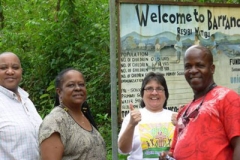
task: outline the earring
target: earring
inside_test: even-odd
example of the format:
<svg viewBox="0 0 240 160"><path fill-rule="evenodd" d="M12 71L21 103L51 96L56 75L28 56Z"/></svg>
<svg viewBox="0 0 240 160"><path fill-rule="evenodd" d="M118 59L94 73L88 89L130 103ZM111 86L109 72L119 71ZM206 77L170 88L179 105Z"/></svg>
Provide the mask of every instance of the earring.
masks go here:
<svg viewBox="0 0 240 160"><path fill-rule="evenodd" d="M59 100L60 104L60 105L64 104L62 103L62 99L61 96Z"/></svg>
<svg viewBox="0 0 240 160"><path fill-rule="evenodd" d="M88 112L87 111L87 108L85 107L82 108L84 113Z"/></svg>
<svg viewBox="0 0 240 160"><path fill-rule="evenodd" d="M65 106L64 105L61 99L60 100L60 107L61 105L63 109L67 112L68 112L68 108Z"/></svg>
<svg viewBox="0 0 240 160"><path fill-rule="evenodd" d="M86 101L82 104L82 110L85 114L86 113L88 109L88 105Z"/></svg>

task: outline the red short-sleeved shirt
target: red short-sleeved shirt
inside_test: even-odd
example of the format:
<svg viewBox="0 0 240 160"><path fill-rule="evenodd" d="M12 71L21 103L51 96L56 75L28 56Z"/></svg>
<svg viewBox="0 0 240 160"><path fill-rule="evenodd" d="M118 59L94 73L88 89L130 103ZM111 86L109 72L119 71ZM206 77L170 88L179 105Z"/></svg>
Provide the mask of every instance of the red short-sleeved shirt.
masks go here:
<svg viewBox="0 0 240 160"><path fill-rule="evenodd" d="M179 112L178 119L178 123L176 127L173 141L171 150L173 153L175 159L180 160L203 160L223 160L232 159L233 155L233 149L231 148L230 141L234 136L240 136L240 99L238 94L233 91L223 87L218 86L209 92L206 96L201 107L200 107L198 115L194 118L190 118L189 122L185 127L182 123L182 117L186 110L189 114L202 102L203 97L200 98L187 105Z"/></svg>

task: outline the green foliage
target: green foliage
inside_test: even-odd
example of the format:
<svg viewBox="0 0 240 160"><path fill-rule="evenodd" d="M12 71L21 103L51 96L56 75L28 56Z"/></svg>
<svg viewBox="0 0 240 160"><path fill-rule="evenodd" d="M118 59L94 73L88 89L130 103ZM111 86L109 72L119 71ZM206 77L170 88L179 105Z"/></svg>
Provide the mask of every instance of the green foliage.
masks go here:
<svg viewBox="0 0 240 160"><path fill-rule="evenodd" d="M107 124L111 124L111 119L108 114L99 114L101 113L97 114L97 117L99 124L103 124L98 126L99 127L98 129L101 134L103 137L106 143L108 155L108 159L110 160L111 158L112 151L111 144L111 132L108 131L111 131L111 125L105 125Z"/></svg>
<svg viewBox="0 0 240 160"><path fill-rule="evenodd" d="M121 160L127 160L127 156L129 155L120 155L119 153L118 159Z"/></svg>

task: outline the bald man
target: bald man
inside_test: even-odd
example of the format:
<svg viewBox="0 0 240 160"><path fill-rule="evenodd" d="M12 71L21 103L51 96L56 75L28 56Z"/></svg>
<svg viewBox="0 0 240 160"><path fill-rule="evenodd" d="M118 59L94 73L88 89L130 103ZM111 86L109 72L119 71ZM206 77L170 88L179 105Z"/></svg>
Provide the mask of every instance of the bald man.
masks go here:
<svg viewBox="0 0 240 160"><path fill-rule="evenodd" d="M210 50L202 46L194 45L186 50L184 57L184 62L185 78L192 89L194 96L193 100L185 106L179 113L177 117L177 122L173 141L170 154L172 153L174 158L178 160L201 160L205 159L214 160L240 160L240 100L239 96L236 92L225 87L219 86L215 83L213 77L215 70L215 66L213 63L213 57Z"/></svg>
<svg viewBox="0 0 240 160"><path fill-rule="evenodd" d="M11 52L5 52L0 55L0 160L36 160L39 158L38 143L38 131L42 120L37 111L32 101L28 98L29 94L18 86L22 78L22 69L20 61L17 55Z"/></svg>

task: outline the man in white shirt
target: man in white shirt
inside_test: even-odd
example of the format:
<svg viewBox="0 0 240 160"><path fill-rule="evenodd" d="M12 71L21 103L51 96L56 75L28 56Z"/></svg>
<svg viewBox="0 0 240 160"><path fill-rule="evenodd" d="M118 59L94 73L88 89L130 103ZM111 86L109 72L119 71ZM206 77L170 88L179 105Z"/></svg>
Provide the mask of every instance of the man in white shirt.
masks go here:
<svg viewBox="0 0 240 160"><path fill-rule="evenodd" d="M37 111L32 101L28 98L29 94L19 87L19 84L22 78L22 70L20 61L18 57L13 53L9 52L5 52L0 55L0 159L7 160L36 160L39 158L38 141L38 131L42 120Z"/></svg>

